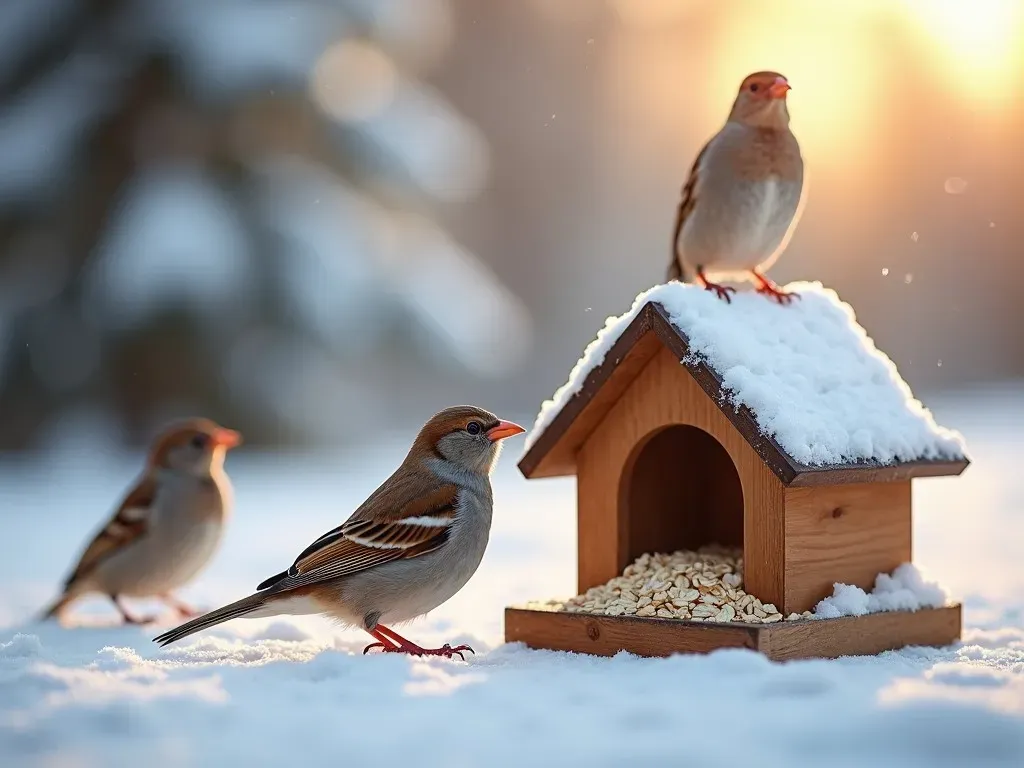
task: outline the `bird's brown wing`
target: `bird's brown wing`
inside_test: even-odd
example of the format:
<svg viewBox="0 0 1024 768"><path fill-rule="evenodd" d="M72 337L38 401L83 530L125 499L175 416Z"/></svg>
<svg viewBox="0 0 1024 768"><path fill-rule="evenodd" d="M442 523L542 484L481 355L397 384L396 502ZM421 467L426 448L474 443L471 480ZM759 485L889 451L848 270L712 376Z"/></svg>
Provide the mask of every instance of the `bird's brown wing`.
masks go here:
<svg viewBox="0 0 1024 768"><path fill-rule="evenodd" d="M447 541L456 512L458 486L433 482L428 490L422 487L424 478L408 475L383 486L343 524L320 537L302 552L289 570L268 579L258 586L259 590L274 587L279 591L289 590L348 575L394 560L420 556L437 549Z"/></svg>
<svg viewBox="0 0 1024 768"><path fill-rule="evenodd" d="M681 191L681 199L677 209L672 241L671 258L667 273L667 281L675 280L684 281L686 277L683 271L681 256L679 249L679 239L687 218L692 212L696 199L696 188L698 181L700 163L709 146L707 143L698 154L690 170L688 178Z"/></svg>
<svg viewBox="0 0 1024 768"><path fill-rule="evenodd" d="M98 564L115 552L136 540L147 532L152 512L152 507L156 493L156 484L154 479L147 476L125 497L117 511L94 537L80 558L74 570L65 582L65 588L69 587L75 582L95 569Z"/></svg>

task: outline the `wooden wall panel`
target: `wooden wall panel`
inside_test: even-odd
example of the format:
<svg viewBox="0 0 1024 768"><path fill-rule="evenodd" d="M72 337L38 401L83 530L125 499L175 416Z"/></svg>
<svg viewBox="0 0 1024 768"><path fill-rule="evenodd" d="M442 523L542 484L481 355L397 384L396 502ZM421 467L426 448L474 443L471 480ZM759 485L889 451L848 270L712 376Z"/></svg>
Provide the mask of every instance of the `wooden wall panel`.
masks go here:
<svg viewBox="0 0 1024 768"><path fill-rule="evenodd" d="M877 574L891 571L900 564L911 560L911 480L899 482L794 488L785 489L786 509L786 569L785 600L778 607L786 614L810 609L821 599L831 594L835 582L857 585L867 590L872 589Z"/></svg>
<svg viewBox="0 0 1024 768"><path fill-rule="evenodd" d="M654 431L672 424L692 425L709 433L725 448L740 474L744 504L743 535L747 589L764 601L781 604L784 596L784 487L730 422L670 352L664 349L657 352L586 440L577 457L579 533L579 587L581 591L618 575L629 561L629 526L620 497L621 476L635 449Z"/></svg>

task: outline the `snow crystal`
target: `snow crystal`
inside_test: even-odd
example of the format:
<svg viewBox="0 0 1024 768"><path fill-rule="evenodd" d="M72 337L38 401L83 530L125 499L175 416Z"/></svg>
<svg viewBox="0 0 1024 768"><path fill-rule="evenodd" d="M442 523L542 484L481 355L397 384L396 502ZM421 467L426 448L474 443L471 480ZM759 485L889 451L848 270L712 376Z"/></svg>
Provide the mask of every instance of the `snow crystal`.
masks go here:
<svg viewBox="0 0 1024 768"><path fill-rule="evenodd" d="M748 406L762 432L774 438L791 458L805 465L820 466L867 461L886 463L924 459L959 459L965 456L962 436L937 425L930 412L915 399L891 360L876 347L856 320L852 308L819 283L796 283L785 287L801 297L786 307L753 293L738 293L728 304L699 287L672 282L639 294L629 312L609 319L572 370L568 381L543 405L525 445L528 450L566 404L580 391L582 384L645 304L658 301L665 309L672 323L689 339L691 355L706 362L721 378L724 395L733 407Z"/></svg>
<svg viewBox="0 0 1024 768"><path fill-rule="evenodd" d="M920 571L912 563L904 563L891 574L878 574L873 592L867 593L859 587L838 583L834 585L833 595L820 601L814 609L815 618L838 618L844 616L854 616L887 611L914 611L924 608L944 606L947 601L947 594L937 583L926 581Z"/></svg>
<svg viewBox="0 0 1024 768"><path fill-rule="evenodd" d="M0 642L0 659L27 658L39 656L42 652L42 645L37 635L18 633L17 632L9 642Z"/></svg>

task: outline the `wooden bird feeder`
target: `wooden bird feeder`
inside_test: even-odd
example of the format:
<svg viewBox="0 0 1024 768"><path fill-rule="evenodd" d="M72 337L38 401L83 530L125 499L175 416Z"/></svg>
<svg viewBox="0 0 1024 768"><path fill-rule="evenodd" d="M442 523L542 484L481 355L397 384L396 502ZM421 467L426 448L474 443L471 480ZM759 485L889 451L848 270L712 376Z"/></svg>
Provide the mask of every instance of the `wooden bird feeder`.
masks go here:
<svg viewBox="0 0 1024 768"><path fill-rule="evenodd" d="M578 514L578 589L580 593L620 575L625 567L643 553L693 550L711 543L743 548L745 590L765 603L774 603L784 616L809 610L831 593L836 582L871 589L877 576L912 560L911 494L913 478L961 474L968 464L967 458L884 463L872 461L812 467L795 461L776 440L762 432L751 409L730 405L718 373L691 352L688 340L661 304L651 300L641 308L594 369L536 437L518 465L526 479L576 475ZM610 655L622 650L651 657L737 646L757 650L774 659L871 654L908 645L946 645L960 638L961 606L949 606L830 619L787 620L772 624L720 623L509 608L505 615L506 640L540 648Z"/></svg>

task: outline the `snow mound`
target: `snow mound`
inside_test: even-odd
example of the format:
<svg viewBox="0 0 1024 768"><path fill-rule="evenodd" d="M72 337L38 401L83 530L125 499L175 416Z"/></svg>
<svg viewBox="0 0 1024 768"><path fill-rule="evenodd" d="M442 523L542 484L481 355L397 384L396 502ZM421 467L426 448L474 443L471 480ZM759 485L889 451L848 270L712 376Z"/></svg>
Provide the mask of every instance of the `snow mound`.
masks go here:
<svg viewBox="0 0 1024 768"><path fill-rule="evenodd" d="M953 460L965 458L964 439L957 433L939 426L926 408L914 397L892 361L878 349L856 319L852 308L819 283L794 283L785 287L801 297L785 307L754 293L738 293L728 304L700 287L672 282L639 294L627 314L609 318L574 367L567 382L542 407L525 445L528 451L570 399L578 393L590 372L602 363L608 351L644 305L655 301L665 308L671 323L688 338L692 356L705 362L720 377L727 402L735 408L746 406L751 410L762 433L772 437L791 458L804 465L823 466L869 461L885 464L918 460Z"/></svg>
<svg viewBox="0 0 1024 768"><path fill-rule="evenodd" d="M867 593L859 587L838 583L834 585L833 595L820 601L814 609L814 617L819 619L861 615L889 611L915 611L920 609L941 607L947 603L948 595L937 583L926 581L921 573L913 564L904 563L891 574L878 574L873 592Z"/></svg>
<svg viewBox="0 0 1024 768"><path fill-rule="evenodd" d="M39 639L36 635L19 633L14 635L10 641L4 642L0 642L0 659L29 658L40 656L42 652L42 645Z"/></svg>
<svg viewBox="0 0 1024 768"><path fill-rule="evenodd" d="M287 641L294 642L300 642L312 639L311 635L294 624L284 621L275 621L264 630L256 635L254 639Z"/></svg>
<svg viewBox="0 0 1024 768"><path fill-rule="evenodd" d="M805 765L809 754L831 768L929 766L948 768L1021 765L1024 754L1024 651L1001 647L983 655L972 649L913 648L872 657L772 663L749 649L725 649L709 654L644 659L623 652L609 659L507 646L463 662L320 650L307 659L271 652L266 660L183 658L172 664L144 635L134 631L64 632L40 626L46 659L16 658L0 666L0 753L9 766L279 766L297 761L336 764L341 743L347 765L514 768L525 764L598 766L686 764L670 758L685 747L691 763L711 768L736 764L735 752L712 739L687 746L678 733L715 734L725 713L768 734L756 746L759 767ZM680 689L697 705L680 705ZM99 647L106 642L128 643L114 648ZM402 724L401 738L395 738L395 722Z"/></svg>

